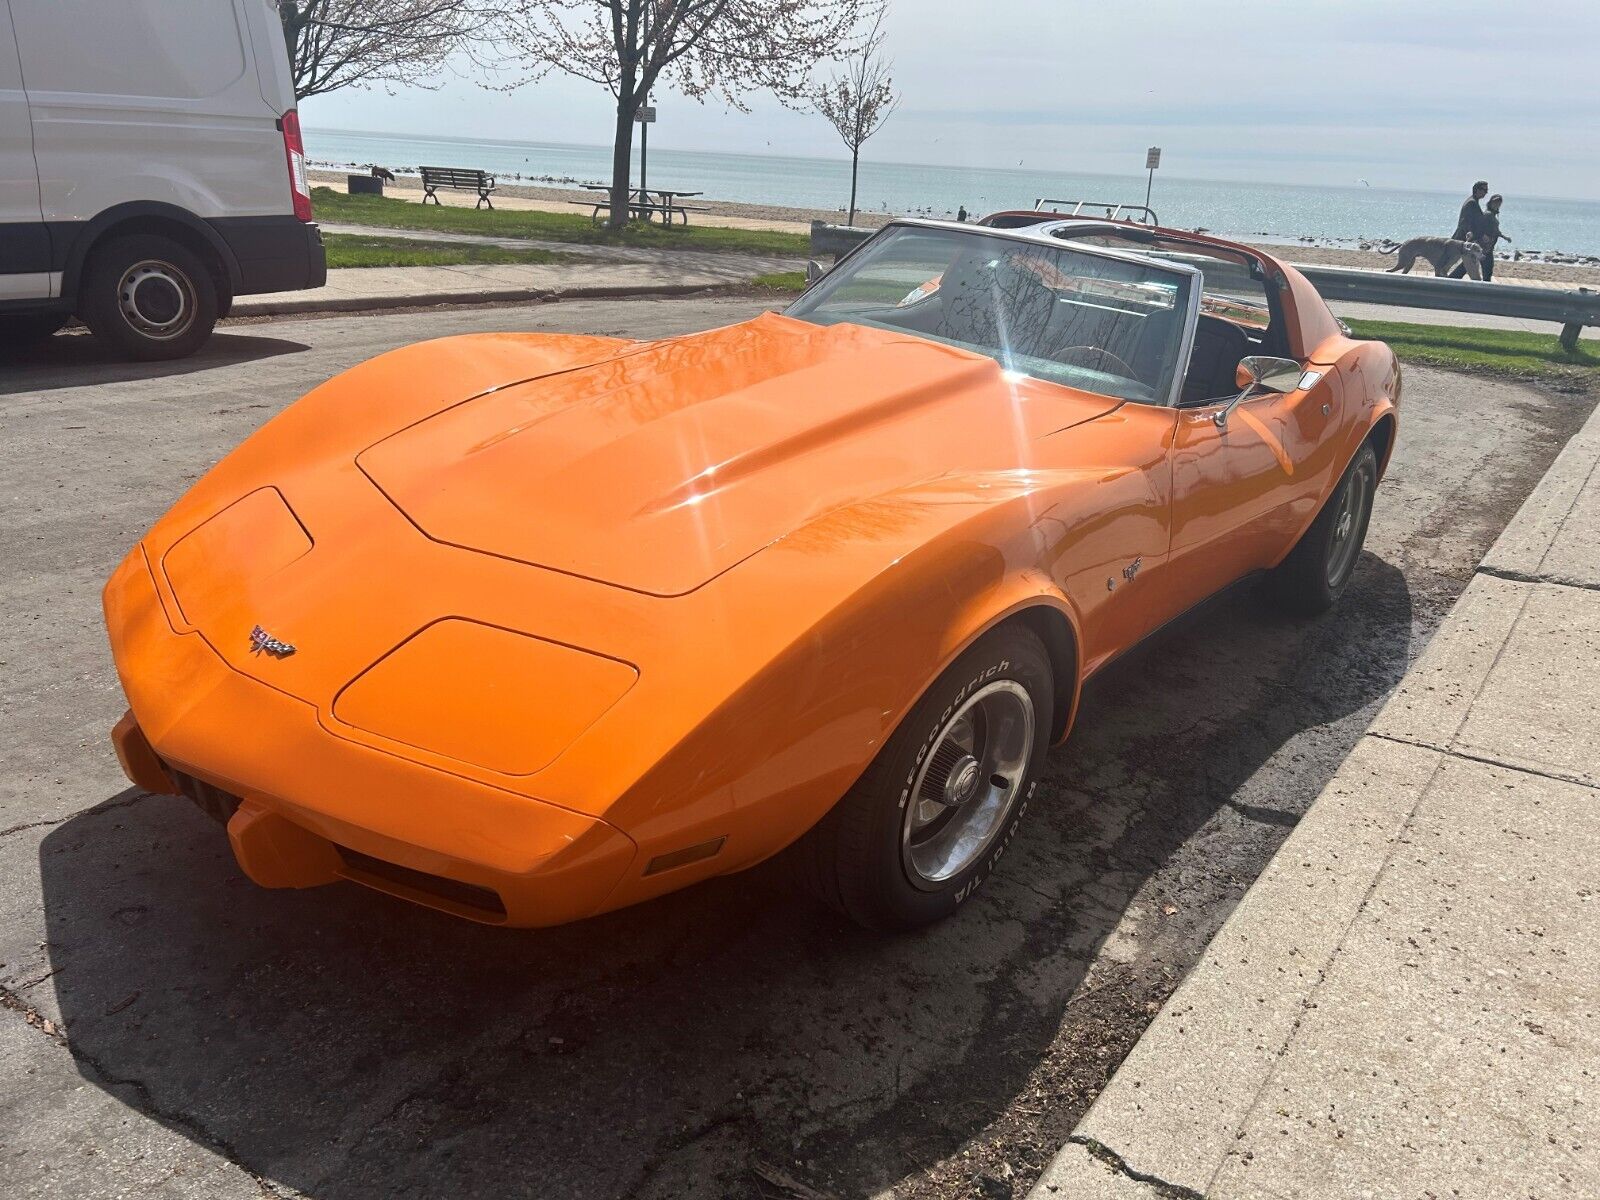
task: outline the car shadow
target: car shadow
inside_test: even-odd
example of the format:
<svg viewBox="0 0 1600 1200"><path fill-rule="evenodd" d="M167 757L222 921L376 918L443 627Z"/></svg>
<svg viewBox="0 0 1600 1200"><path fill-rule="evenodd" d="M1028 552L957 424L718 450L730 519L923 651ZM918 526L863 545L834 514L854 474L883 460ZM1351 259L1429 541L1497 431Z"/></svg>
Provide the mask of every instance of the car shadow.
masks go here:
<svg viewBox="0 0 1600 1200"><path fill-rule="evenodd" d="M54 829L40 847L49 950L62 1017L82 1076L258 1175L326 1200L380 1196L734 1196L779 1194L762 1182L783 1176L839 1196L865 1195L946 1162L1025 1102L1062 1135L1361 733L1413 656L1413 609L1407 580L1398 569L1368 554L1338 611L1310 623L1280 618L1252 587L1221 596L1106 671L1090 686L1075 737L1055 754L1026 826L998 873L956 919L911 936L864 933L787 889L770 866L565 928L516 932L475 926L344 884L305 892L262 892L239 875L220 830L185 801L126 792ZM1106 1025L1083 1022L1098 1003Z"/></svg>
<svg viewBox="0 0 1600 1200"><path fill-rule="evenodd" d="M159 362L132 362L119 357L116 352L85 331L64 331L35 345L6 348L0 355L0 395L176 376L309 350L307 344L285 338L218 331L195 354L178 360Z"/></svg>

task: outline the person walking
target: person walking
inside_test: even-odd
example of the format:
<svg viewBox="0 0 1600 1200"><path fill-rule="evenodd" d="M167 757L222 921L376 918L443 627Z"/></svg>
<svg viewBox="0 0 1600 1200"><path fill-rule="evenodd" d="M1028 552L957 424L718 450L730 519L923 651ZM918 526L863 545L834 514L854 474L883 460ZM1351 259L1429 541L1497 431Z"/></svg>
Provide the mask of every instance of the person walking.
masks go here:
<svg viewBox="0 0 1600 1200"><path fill-rule="evenodd" d="M1477 241L1484 251L1482 267L1483 278L1486 282L1492 280L1494 259L1494 250L1498 241L1503 240L1511 242L1512 238L1501 230L1499 216L1503 200L1502 195L1496 194L1489 198Z"/></svg>
<svg viewBox="0 0 1600 1200"><path fill-rule="evenodd" d="M1459 212L1457 226L1451 237L1455 240L1477 242L1482 232L1484 214L1481 204L1489 189L1487 182L1480 180L1473 185L1471 195L1462 205ZM1459 265L1450 273L1450 278L1463 278L1466 273L1466 266Z"/></svg>

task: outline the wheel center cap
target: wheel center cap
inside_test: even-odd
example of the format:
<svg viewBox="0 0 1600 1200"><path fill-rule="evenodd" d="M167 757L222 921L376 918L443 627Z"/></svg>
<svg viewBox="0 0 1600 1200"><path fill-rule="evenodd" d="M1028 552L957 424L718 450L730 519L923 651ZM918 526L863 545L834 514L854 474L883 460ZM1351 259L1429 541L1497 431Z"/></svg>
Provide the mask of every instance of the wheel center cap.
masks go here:
<svg viewBox="0 0 1600 1200"><path fill-rule="evenodd" d="M944 790L944 798L946 805L959 806L971 799L977 790L979 778L979 764L972 756L966 755L955 765L947 779Z"/></svg>

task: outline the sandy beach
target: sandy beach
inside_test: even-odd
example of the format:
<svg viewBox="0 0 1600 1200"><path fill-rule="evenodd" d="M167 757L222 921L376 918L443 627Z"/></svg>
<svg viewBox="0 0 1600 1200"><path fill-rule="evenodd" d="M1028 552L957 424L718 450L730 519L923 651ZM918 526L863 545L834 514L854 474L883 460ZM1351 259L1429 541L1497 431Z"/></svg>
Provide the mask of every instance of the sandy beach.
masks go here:
<svg viewBox="0 0 1600 1200"><path fill-rule="evenodd" d="M843 223L846 214L840 209L810 209L716 201L697 197L691 203L708 211L694 213L691 219L697 223L738 228L775 230L806 234L812 219ZM1287 261L1311 265L1383 270L1394 264L1394 253L1384 253L1380 245L1365 249L1298 241L1290 243L1249 242L1245 241ZM585 212L592 208L597 194L582 188L525 184L499 184L493 200L501 208L563 212ZM1495 280L1550 283L1572 286L1600 287L1600 264L1551 262L1529 259L1516 261L1502 252L1495 264ZM387 196L421 200L420 179L403 175L384 189ZM323 165L309 171L313 183L343 190L348 172ZM472 207L476 198L469 192L440 192L446 204ZM857 213L856 225L875 229L891 218L883 213ZM951 214L929 211L904 215L946 218Z"/></svg>

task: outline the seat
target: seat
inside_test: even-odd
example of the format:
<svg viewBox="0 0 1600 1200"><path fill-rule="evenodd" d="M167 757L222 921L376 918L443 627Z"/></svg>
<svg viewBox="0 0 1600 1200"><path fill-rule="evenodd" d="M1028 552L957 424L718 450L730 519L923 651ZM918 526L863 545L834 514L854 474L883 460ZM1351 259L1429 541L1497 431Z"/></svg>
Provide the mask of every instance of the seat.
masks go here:
<svg viewBox="0 0 1600 1200"><path fill-rule="evenodd" d="M1239 391L1236 375L1239 362L1249 352L1249 342L1244 330L1230 322L1203 314L1197 324L1189 366L1183 383L1181 399L1184 404L1199 404L1212 400L1230 398Z"/></svg>

